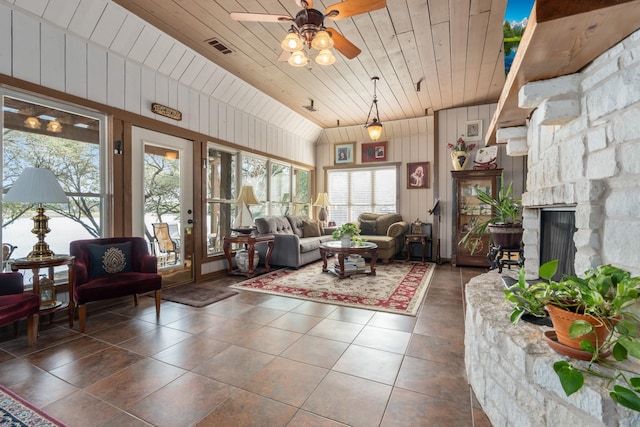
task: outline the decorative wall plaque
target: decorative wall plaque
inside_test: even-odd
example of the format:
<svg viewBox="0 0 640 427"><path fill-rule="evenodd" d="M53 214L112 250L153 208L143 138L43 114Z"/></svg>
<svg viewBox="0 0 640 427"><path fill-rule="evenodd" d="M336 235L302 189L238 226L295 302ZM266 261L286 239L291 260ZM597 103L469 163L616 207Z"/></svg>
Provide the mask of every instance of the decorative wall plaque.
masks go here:
<svg viewBox="0 0 640 427"><path fill-rule="evenodd" d="M163 116L179 121L182 120L182 113L178 110L156 103L152 103L151 108L153 113Z"/></svg>

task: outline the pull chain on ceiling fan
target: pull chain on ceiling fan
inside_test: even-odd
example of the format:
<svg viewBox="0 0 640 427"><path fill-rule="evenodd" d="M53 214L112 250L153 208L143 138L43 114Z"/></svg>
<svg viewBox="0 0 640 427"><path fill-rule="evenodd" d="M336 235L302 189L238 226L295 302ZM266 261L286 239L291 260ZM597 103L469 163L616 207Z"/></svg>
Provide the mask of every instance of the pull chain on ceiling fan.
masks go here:
<svg viewBox="0 0 640 427"><path fill-rule="evenodd" d="M288 15L279 15L244 13L231 12L231 18L238 21L263 22L294 22L281 44L282 49L291 53L288 61L291 66L304 66L310 61L304 50L305 45L308 50L312 48L319 51L315 59L318 64L325 65L332 65L336 59L330 49L334 48L347 58L352 59L359 55L361 50L349 41L336 30L324 26L324 19L337 20L372 11L386 7L386 0L347 0L327 7L324 14L313 8L312 0L296 0L297 4L304 8L297 13L295 18Z"/></svg>

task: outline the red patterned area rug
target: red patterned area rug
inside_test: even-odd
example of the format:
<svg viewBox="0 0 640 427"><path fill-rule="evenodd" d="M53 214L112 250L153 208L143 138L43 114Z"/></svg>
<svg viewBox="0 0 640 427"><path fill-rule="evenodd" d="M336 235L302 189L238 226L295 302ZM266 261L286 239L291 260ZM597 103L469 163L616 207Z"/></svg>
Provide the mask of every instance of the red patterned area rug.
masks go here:
<svg viewBox="0 0 640 427"><path fill-rule="evenodd" d="M4 426L19 427L23 426L28 427L34 426L43 427L66 427L66 425L52 417L4 387L0 385L0 426Z"/></svg>
<svg viewBox="0 0 640 427"><path fill-rule="evenodd" d="M332 273L323 273L321 261L304 267L298 270L280 270L229 286L232 288L271 294L331 304L415 316L424 297L434 272L435 265L431 263L393 262L387 265L376 265L376 276L356 275L341 280Z"/></svg>

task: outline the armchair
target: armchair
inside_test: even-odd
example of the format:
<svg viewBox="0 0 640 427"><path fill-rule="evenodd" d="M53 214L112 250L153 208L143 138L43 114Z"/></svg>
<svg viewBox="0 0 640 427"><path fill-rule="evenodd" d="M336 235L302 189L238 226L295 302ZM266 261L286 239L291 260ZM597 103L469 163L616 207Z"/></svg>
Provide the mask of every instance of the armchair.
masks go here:
<svg viewBox="0 0 640 427"><path fill-rule="evenodd" d="M4 273L0 273L0 327L13 322L16 335L18 335L18 321L26 316L27 320L28 342L30 346L35 344L38 334L40 298L38 295L31 293L24 293L23 278L21 274L17 272L8 272Z"/></svg>
<svg viewBox="0 0 640 427"><path fill-rule="evenodd" d="M138 305L137 295L155 291L156 316L159 317L160 311L162 278L157 272L157 258L149 254L146 241L140 237L117 237L74 241L70 243L70 255L75 256L74 271L73 300L78 308L78 314L81 332L85 332L86 316L86 303L130 295L134 295L134 304Z"/></svg>

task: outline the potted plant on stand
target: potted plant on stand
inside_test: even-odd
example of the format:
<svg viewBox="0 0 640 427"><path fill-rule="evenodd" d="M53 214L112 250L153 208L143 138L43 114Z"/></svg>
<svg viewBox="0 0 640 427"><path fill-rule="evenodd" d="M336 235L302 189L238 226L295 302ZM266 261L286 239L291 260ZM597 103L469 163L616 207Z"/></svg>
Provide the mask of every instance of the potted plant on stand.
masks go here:
<svg viewBox="0 0 640 427"><path fill-rule="evenodd" d="M335 240L341 240L341 247L348 247L351 245L351 241L354 236L358 236L360 233L360 229L355 224L351 223L346 223L336 228L337 229L333 231L332 236Z"/></svg>
<svg viewBox="0 0 640 427"><path fill-rule="evenodd" d="M523 313L543 315L540 309L543 305L549 313L555 330L544 332L545 339L555 351L573 358L588 361L587 366L565 360L554 362L554 369L567 396L583 388L585 374L605 379L611 398L618 403L633 410L640 411L640 373L634 372L631 365L623 363L629 356L640 360L640 319L630 308L640 297L640 277L632 277L629 272L610 265L599 266L586 272L584 278L569 276L558 282L551 280L558 266L557 260L541 265L539 275L547 281L526 286L523 269L520 273L519 282L505 291L505 299L515 304L510 319L516 324Z"/></svg>
<svg viewBox="0 0 640 427"><path fill-rule="evenodd" d="M512 182L505 189L504 184L504 176L501 176L497 197L494 197L485 191L478 189L476 197L483 203L491 207L491 216L484 220L472 224L470 228L459 242L467 247L471 247L471 253L473 254L477 247L479 240L477 236L484 234L488 228L491 234L492 245L501 247L503 249L520 249L523 232L522 221L522 206L521 199L514 197L513 193Z"/></svg>

